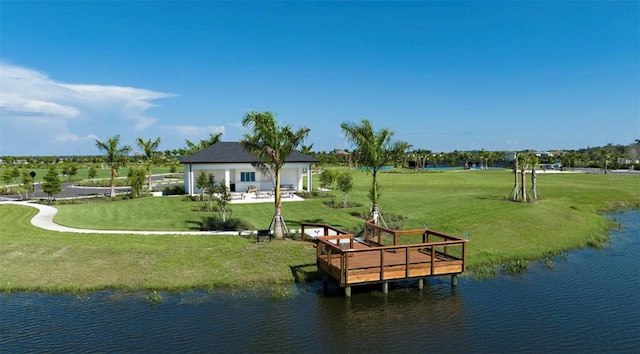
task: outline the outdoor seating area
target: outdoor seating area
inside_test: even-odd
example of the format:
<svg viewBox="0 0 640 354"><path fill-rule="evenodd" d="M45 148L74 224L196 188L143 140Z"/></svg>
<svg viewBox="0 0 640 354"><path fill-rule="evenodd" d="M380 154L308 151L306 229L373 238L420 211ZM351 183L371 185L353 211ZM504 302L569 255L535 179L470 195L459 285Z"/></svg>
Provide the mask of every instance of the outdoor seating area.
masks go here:
<svg viewBox="0 0 640 354"><path fill-rule="evenodd" d="M275 193L272 189L268 191L240 192L231 192L231 204L251 203L255 203L274 202ZM304 201L304 199L299 196L293 191L281 191L281 197L283 202L296 201Z"/></svg>

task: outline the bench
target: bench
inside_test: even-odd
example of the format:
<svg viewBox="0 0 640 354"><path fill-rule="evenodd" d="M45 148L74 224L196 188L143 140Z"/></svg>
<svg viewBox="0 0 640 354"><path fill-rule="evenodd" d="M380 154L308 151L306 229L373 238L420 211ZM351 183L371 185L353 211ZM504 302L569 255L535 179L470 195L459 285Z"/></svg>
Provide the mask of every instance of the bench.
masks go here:
<svg viewBox="0 0 640 354"><path fill-rule="evenodd" d="M271 196L271 192L263 191L258 191L256 194L256 198L270 198Z"/></svg>
<svg viewBox="0 0 640 354"><path fill-rule="evenodd" d="M235 192L231 194L232 198L232 200L241 200L245 199L245 195L242 193L235 193Z"/></svg>
<svg viewBox="0 0 640 354"><path fill-rule="evenodd" d="M262 229L257 231L257 242L259 243L261 238L268 238L268 239L270 242L272 238L271 231L270 229Z"/></svg>

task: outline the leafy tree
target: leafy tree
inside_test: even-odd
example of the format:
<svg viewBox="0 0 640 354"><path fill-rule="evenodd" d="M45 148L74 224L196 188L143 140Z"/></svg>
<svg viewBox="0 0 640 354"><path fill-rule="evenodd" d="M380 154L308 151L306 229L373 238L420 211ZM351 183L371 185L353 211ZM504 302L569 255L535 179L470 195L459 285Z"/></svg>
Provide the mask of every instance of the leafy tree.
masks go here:
<svg viewBox="0 0 640 354"><path fill-rule="evenodd" d="M200 200L202 201L204 198L204 194L208 185L208 174L203 170L201 170L196 179L196 185L197 187L200 191Z"/></svg>
<svg viewBox="0 0 640 354"><path fill-rule="evenodd" d="M245 134L240 143L245 150L255 155L259 162L257 167L264 171L270 170L273 174L275 179L275 199L274 203L275 207L274 218L274 236L281 239L284 235L284 226L282 218L282 204L280 186L280 173L287 157L302 143L309 133L310 129L306 128L301 128L294 131L290 125L279 126L273 114L269 112L248 112L242 120L242 125L252 130L252 134Z"/></svg>
<svg viewBox="0 0 640 354"><path fill-rule="evenodd" d="M101 151L105 153L105 160L110 167L111 173L110 187L111 185L110 197L112 198L116 195L115 188L115 179L118 173L118 169L126 164L127 155L132 151L131 146L119 146L120 135L117 135L108 139L104 142L96 140L96 147Z"/></svg>
<svg viewBox="0 0 640 354"><path fill-rule="evenodd" d="M67 180L71 180L69 178L69 164L63 164L61 168L61 172L63 176L67 177Z"/></svg>
<svg viewBox="0 0 640 354"><path fill-rule="evenodd" d="M156 151L161 141L159 137L154 141L150 139L146 140L146 141L139 137L135 140L139 147L143 150L146 166L148 177L148 186L147 188L150 193L152 186L152 167L157 157Z"/></svg>
<svg viewBox="0 0 640 354"><path fill-rule="evenodd" d="M7 191L10 192L10 185L13 180L13 178L12 171L8 168L4 170L2 177L3 182L6 184Z"/></svg>
<svg viewBox="0 0 640 354"><path fill-rule="evenodd" d="M89 167L88 170L88 178L91 179L95 178L97 174L97 169L93 167Z"/></svg>
<svg viewBox="0 0 640 354"><path fill-rule="evenodd" d="M78 172L78 167L76 163L73 163L69 164L67 173L70 181L74 179Z"/></svg>
<svg viewBox="0 0 640 354"><path fill-rule="evenodd" d="M142 194L143 187L145 183L145 170L140 168L131 168L128 173L127 179L128 183L131 188L131 196L134 198L139 198Z"/></svg>
<svg viewBox="0 0 640 354"><path fill-rule="evenodd" d="M20 171L18 167L13 167L15 168L11 171L11 175L14 182L15 184L15 182L21 175Z"/></svg>
<svg viewBox="0 0 640 354"><path fill-rule="evenodd" d="M319 179L320 187L323 188L323 194L325 193L324 190L331 187L331 186L334 182L335 178L335 174L333 170L329 169L323 169L319 175Z"/></svg>
<svg viewBox="0 0 640 354"><path fill-rule="evenodd" d="M377 224L379 215L378 202L379 194L378 189L377 174L379 170L390 162L394 161L396 157L402 154L412 146L406 142L402 141L390 142L393 135L391 130L384 128L377 132L374 129L371 123L367 120L363 118L360 125L347 123L342 123L341 127L347 138L355 147L354 156L359 164L367 168L367 171L372 174L373 179L369 195L372 202L372 218Z"/></svg>
<svg viewBox="0 0 640 354"><path fill-rule="evenodd" d="M197 187L201 190L201 194L206 193L208 197L208 206L210 211L213 210L213 203L214 195L217 191L218 187L215 178L214 174L207 173L202 170L197 178L196 184L197 182Z"/></svg>
<svg viewBox="0 0 640 354"><path fill-rule="evenodd" d="M54 195L60 193L62 184L59 178L57 169L55 165L51 165L47 173L43 179L44 181L41 186L44 193L48 196L48 201L50 205Z"/></svg>
<svg viewBox="0 0 640 354"><path fill-rule="evenodd" d="M217 193L216 197L216 202L220 210L222 222L226 222L226 216L228 211L227 207L230 203L232 199L232 196L229 190L227 189L225 180L223 180L216 186L215 190Z"/></svg>
<svg viewBox="0 0 640 354"><path fill-rule="evenodd" d="M353 188L353 177L348 171L344 170L337 174L336 178L336 182L339 190L343 192L343 203L344 207L348 207L348 194Z"/></svg>
<svg viewBox="0 0 640 354"><path fill-rule="evenodd" d="M24 189L26 194L26 198L28 199L28 196L29 192L33 192L34 190L33 182L33 178L31 177L30 172L25 170L22 174L22 183L21 185L23 189Z"/></svg>

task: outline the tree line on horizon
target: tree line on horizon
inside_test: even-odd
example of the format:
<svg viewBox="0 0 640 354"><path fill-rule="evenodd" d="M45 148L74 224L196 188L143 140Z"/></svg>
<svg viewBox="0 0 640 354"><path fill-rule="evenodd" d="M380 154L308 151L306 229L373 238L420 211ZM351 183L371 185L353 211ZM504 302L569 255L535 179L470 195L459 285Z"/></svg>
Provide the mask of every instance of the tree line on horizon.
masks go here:
<svg viewBox="0 0 640 354"><path fill-rule="evenodd" d="M493 151L484 149L463 151L439 152L426 149L413 149L408 151L392 164L396 167L417 168L463 166L467 165L482 168L497 166L507 168L512 167L514 154L525 153L540 153L536 150ZM566 150L550 150L554 156L539 156L541 164L558 163L565 167L572 168L605 168L605 163L609 169L630 168L632 164L634 169L640 168L640 139L627 145L609 143L604 146L598 146ZM101 164L105 162L104 155L88 155L60 156L53 155L49 156L0 156L0 165L47 165L53 163ZM210 134L210 136L196 143L186 140L187 147L180 149L180 155L177 150L154 150L158 163L167 165L178 164L179 159L209 146L216 142L221 141L222 134ZM336 149L332 151L312 151L313 144L307 145L302 144L298 150L317 159L320 165L349 165L352 151L348 149ZM129 163L144 163L144 155L138 152L126 157Z"/></svg>

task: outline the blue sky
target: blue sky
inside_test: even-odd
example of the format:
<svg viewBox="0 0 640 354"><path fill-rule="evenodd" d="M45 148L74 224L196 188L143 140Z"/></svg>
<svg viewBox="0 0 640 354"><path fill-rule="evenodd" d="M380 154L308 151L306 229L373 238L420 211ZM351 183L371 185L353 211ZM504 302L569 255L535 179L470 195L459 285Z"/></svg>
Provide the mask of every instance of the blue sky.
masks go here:
<svg viewBox="0 0 640 354"><path fill-rule="evenodd" d="M205 1L183 2L125 1L85 2L24 2L3 0L0 5L0 155L99 155L94 143L120 133L121 141L139 151L134 139L161 138L160 151L186 147L185 138L196 142L212 133L223 132L223 141L238 141L247 131L239 123L248 111L272 111L280 123L312 129L307 141L316 152L351 147L341 134L340 123L369 119L376 127L394 130L394 138L434 152L460 150L574 149L608 144L629 144L640 137L640 1L573 2L221 2Z"/></svg>

